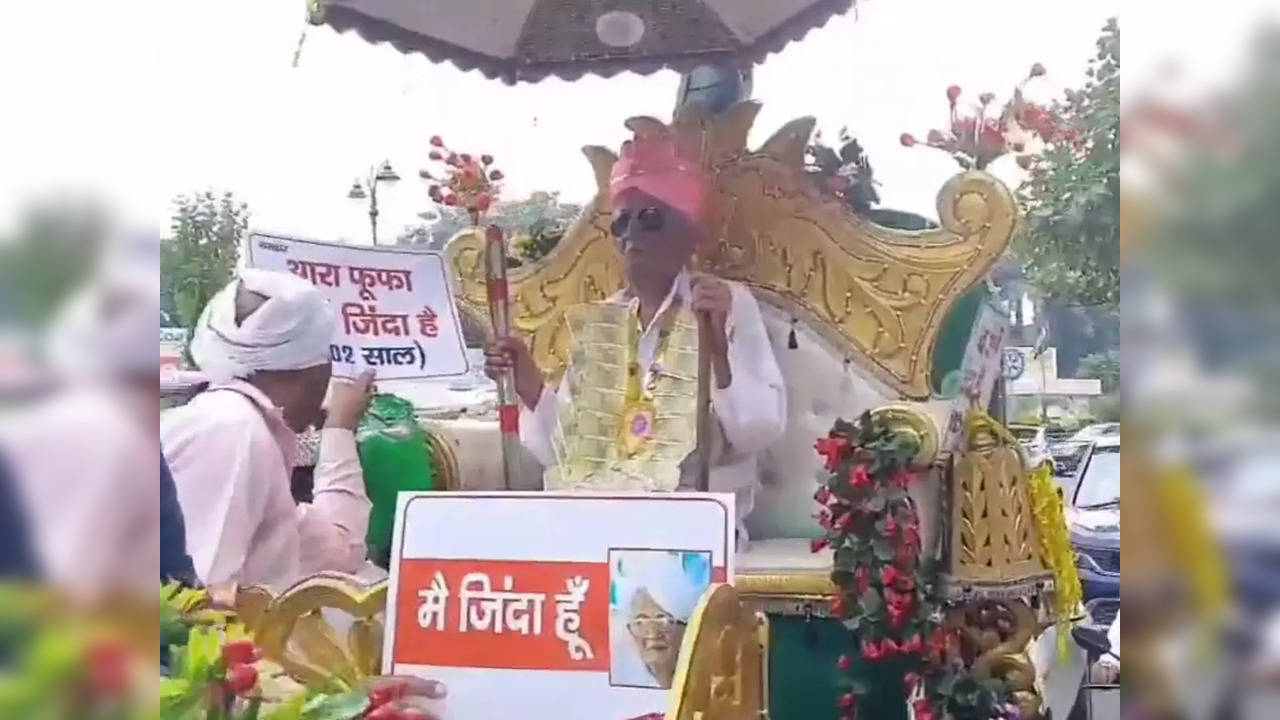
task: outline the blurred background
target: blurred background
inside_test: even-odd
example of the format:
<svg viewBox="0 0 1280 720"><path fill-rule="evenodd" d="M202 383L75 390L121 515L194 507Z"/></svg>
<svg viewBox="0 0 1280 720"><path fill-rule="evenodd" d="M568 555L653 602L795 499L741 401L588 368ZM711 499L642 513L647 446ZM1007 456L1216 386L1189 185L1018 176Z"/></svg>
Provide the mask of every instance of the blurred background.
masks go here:
<svg viewBox="0 0 1280 720"><path fill-rule="evenodd" d="M1052 457L1065 491L1094 498L1073 503L1081 511L1104 509L1115 494L1127 532L1077 546L1089 593L1121 596L1130 664L1123 677L1126 718L1280 718L1280 11L1274 2L1169 3L1144 0L1093 10L1080 24L1093 30L1070 60L1091 68L1089 79L1063 78L1059 86L1083 88L1113 55L1119 79L1120 37L1108 38L1106 18L1114 14L1125 33L1119 106L1092 107L1119 130L1119 176L1072 176L1074 168L1051 180L1061 192L1051 220L1029 224L1052 242L1018 250L1015 272L1044 296L1076 298L1054 312L1077 319L1058 326L1083 328L1092 351L1075 353L1063 375L1098 381L1099 396L1058 439L1039 434L1049 415L1042 402L1010 400L1009 421L1027 425L1019 436ZM147 23L163 36L168 4L140 2L104 15L101 3L73 3L64 20L97 52L120 51L115 68L155 80L154 88L137 79L113 94L110 78L67 80L92 71L93 57L51 34L39 63L17 55L11 35L27 32L17 20L0 29L0 93L8 113L24 116L19 128L46 121L69 137L66 146L29 147L23 133L0 126L0 187L6 190L0 222L0 418L5 429L44 422L54 447L79 448L94 443L102 417L72 403L51 416L35 408L84 377L104 375L100 363L60 363L49 342L68 301L111 276L114 286L156 285L147 325L120 330L117 348L185 324L235 266L217 259L217 249L240 239L249 223L249 209L232 194L157 183L146 168L172 163L176 147L137 145L145 127L202 111L200 102L238 104L236 87L220 87L216 75L181 76L175 68L157 68L173 36L149 46L113 46L109 23ZM94 142L111 142L113 131L133 139L84 171L83 182L48 183L43 162L76 171L80 126L94 127ZM585 198L535 190L528 196L552 221L572 216ZM1024 44L1056 32L1050 12L1016 31ZM161 264L198 282L159 291ZM1037 325L1024 340L1028 346L1069 345L1062 336L1039 338ZM1083 427L1091 450L1085 458L1066 440ZM1118 218L1118 240L1095 226L1108 213ZM433 242L432 218L404 242ZM637 80L668 102L672 89L651 79ZM980 0L966 4L970 15L1004 11ZM12 552L22 533L10 526L0 548ZM951 172L946 162L937 169L912 165L899 173ZM1024 193L1036 193L1036 179L1013 176ZM121 202L117 178L139 182ZM193 248L183 258L164 255L179 242ZM1052 10L1066 17L1082 11L1065 1ZM1129 453L1119 455L1119 426L1127 429ZM875 0L866 11L872 22L880 8L895 0ZM961 43L999 43L998 37L960 38ZM881 94L872 104L894 105L896 97ZM38 188L23 186L27 175L42 178ZM905 207L915 201L909 191L898 191ZM51 33L58 28L43 16L40 27ZM774 107L776 117L802 114ZM588 140L562 128L573 142ZM1120 554L1127 565L1120 584Z"/></svg>

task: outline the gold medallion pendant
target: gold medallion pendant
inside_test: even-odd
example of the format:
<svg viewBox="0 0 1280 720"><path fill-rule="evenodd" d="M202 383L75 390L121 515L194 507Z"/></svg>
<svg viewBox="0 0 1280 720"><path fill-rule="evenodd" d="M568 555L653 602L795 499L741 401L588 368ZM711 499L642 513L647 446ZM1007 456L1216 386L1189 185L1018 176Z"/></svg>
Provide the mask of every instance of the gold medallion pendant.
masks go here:
<svg viewBox="0 0 1280 720"><path fill-rule="evenodd" d="M653 401L642 399L631 402L624 408L619 428L620 444L626 456L633 457L642 451L653 437L655 417L655 410Z"/></svg>

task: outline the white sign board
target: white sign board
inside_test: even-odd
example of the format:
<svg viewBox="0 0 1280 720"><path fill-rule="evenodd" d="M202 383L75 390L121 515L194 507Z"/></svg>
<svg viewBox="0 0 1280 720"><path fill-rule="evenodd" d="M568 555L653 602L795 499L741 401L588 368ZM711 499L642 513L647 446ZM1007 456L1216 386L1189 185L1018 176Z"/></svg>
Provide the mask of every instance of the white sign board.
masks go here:
<svg viewBox="0 0 1280 720"><path fill-rule="evenodd" d="M733 577L735 515L733 494L678 493L609 495L550 493L401 493L397 506L382 672L414 675L443 682L447 689L446 707L436 708L451 720L485 720L517 714L529 720L584 718L623 720L665 711L683 633L699 599L710 585Z"/></svg>
<svg viewBox="0 0 1280 720"><path fill-rule="evenodd" d="M460 375L469 371L464 343L443 258L438 254L387 248L336 245L253 232L249 237L248 263L251 267L292 273L312 282L326 296L337 318L338 330L330 349L334 376L353 377L366 368L374 369L379 380L422 378Z"/></svg>
<svg viewBox="0 0 1280 720"><path fill-rule="evenodd" d="M1009 318L988 303L984 303L976 319L966 347L961 366L961 390L951 401L944 432L943 449L955 454L963 450L967 435L967 420L971 408L976 407L984 410L989 406L996 382L1002 371L1003 344L1009 325Z"/></svg>

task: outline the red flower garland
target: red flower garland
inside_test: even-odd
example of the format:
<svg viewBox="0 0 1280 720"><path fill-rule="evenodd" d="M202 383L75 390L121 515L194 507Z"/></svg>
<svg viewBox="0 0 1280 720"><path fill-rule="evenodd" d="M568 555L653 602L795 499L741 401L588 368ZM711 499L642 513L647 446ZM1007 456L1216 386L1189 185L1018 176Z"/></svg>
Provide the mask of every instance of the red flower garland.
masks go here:
<svg viewBox="0 0 1280 720"><path fill-rule="evenodd" d="M865 664L905 658L913 669L903 678L909 696L922 681L919 671L930 672L942 658L935 641L943 632L938 623L937 603L930 597L934 576L920 567L919 520L906 488L917 478L909 463L917 450L914 438L894 432L864 415L856 425L839 420L829 435L816 441L814 448L823 458L828 475L813 496L821 507L816 517L825 534L811 543L814 551L831 546L835 555L832 579L840 589L830 606L831 614L845 623L858 643L855 653L841 654L836 665L848 680L836 701L842 719L856 719L860 695L868 691L869 684L858 681L855 654ZM914 703L917 720L935 717L928 700Z"/></svg>

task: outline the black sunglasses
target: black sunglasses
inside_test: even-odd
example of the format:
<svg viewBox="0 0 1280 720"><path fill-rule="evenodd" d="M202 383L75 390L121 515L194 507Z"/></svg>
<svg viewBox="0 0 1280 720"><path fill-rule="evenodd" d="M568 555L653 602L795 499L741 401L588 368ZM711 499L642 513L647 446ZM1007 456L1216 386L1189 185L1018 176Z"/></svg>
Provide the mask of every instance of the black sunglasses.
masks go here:
<svg viewBox="0 0 1280 720"><path fill-rule="evenodd" d="M665 218L662 210L656 207L646 207L634 212L634 219L640 230L646 232L658 232L664 227ZM633 216L631 211L624 210L614 217L611 226L611 232L615 238L622 238L631 228Z"/></svg>

